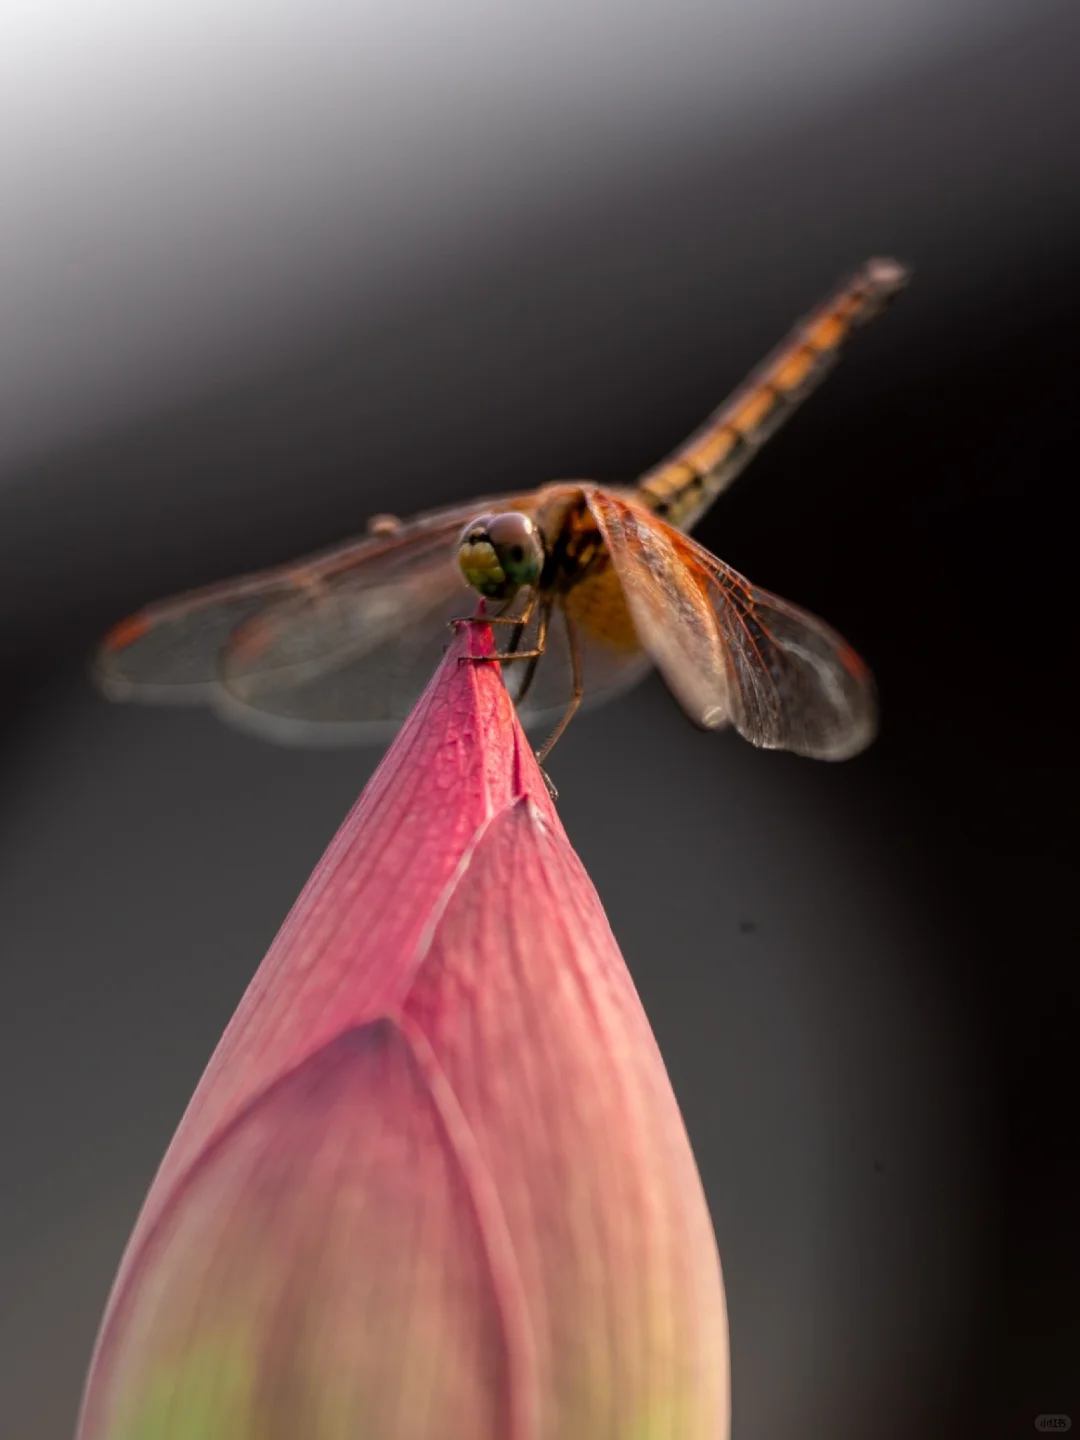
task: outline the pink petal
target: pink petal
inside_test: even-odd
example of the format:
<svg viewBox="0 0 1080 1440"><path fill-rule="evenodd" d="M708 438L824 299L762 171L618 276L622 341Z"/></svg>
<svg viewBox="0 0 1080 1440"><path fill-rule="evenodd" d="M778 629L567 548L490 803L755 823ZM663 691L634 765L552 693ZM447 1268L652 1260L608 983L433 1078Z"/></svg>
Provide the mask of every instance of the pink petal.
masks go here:
<svg viewBox="0 0 1080 1440"><path fill-rule="evenodd" d="M126 1437L228 1437L233 1440L334 1435L425 1437L442 1434L448 1413L463 1438L512 1435L507 1347L483 1237L463 1175L409 1045L393 1021L380 1021L346 1032L271 1087L206 1149L159 1215L114 1312L98 1364L108 1377L90 1397L84 1433Z"/></svg>
<svg viewBox="0 0 1080 1440"><path fill-rule="evenodd" d="M373 1437L389 1440L717 1439L728 1434L727 1332L719 1265L704 1196L663 1062L595 892L564 834L495 666L458 660L492 652L489 629L466 626L295 906L217 1049L150 1192L114 1288L87 1389L80 1440Z"/></svg>

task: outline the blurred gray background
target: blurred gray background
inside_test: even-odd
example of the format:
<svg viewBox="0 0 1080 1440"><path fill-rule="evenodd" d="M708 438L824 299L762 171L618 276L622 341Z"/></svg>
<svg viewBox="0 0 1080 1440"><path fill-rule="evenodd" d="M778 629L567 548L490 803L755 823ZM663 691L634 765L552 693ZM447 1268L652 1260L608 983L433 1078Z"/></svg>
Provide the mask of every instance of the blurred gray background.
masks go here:
<svg viewBox="0 0 1080 1440"><path fill-rule="evenodd" d="M69 1436L101 1307L143 1194L213 1045L296 894L379 757L377 753L278 750L193 713L111 708L89 688L84 665L97 634L141 602L354 535L372 511L408 511L568 475L627 481L671 448L839 276L871 253L895 253L916 266L916 283L699 529L704 543L757 581L824 615L860 648L878 672L886 722L876 749L846 767L819 766L692 731L655 677L623 701L577 720L551 761L563 819L603 897L667 1059L708 1190L729 1289L736 1440L1022 1435L1040 1412L1080 1413L1076 1032L1074 624L1066 607L1080 288L1080 23L1075 4L986 0L695 0L439 6L193 0L185 7L84 0L41 6L8 1L0 16L0 896L0 1434L30 1440Z"/></svg>

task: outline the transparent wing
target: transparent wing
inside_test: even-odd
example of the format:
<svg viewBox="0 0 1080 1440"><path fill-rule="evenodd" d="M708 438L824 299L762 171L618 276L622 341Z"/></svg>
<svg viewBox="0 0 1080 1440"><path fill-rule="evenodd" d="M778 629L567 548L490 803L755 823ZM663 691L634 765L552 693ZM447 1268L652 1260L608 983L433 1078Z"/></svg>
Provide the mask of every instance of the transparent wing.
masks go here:
<svg viewBox="0 0 1080 1440"><path fill-rule="evenodd" d="M394 733L431 677L449 640L448 621L475 612L475 596L453 575L452 591L428 595L433 602L409 629L397 629L358 654L349 649L346 621L339 628L340 645L314 657L305 652L300 638L307 626L304 601L297 597L269 608L237 633L226 652L222 682L210 698L214 711L232 724L283 744L340 745L381 741ZM573 692L573 672L564 620L557 605L551 617L546 646L518 713L528 732L540 735L552 727L569 705ZM652 668L649 656L639 646L631 653L614 650L603 641L578 630L587 707L602 702L628 689ZM245 665L248 639L273 628L282 650L290 633L297 640L297 660L277 671ZM510 697L518 700L530 662L521 658L503 665L503 675ZM524 652L536 647L538 612L528 622L518 648ZM509 644L511 627L498 626L495 638L500 647Z"/></svg>
<svg viewBox="0 0 1080 1440"><path fill-rule="evenodd" d="M113 629L102 644L94 665L98 682L111 698L170 703L207 702L232 721L280 740L310 743L376 739L378 729L401 719L422 688L448 639L445 622L455 615L473 613L474 601L455 562L454 541L472 516L499 510L534 508L533 496L478 499L421 516L391 534L377 534L289 566L190 593L143 610Z"/></svg>
<svg viewBox="0 0 1080 1440"><path fill-rule="evenodd" d="M93 674L98 685L111 700L172 704L199 703L206 700L215 683L222 649L236 628L273 600L291 592L293 585L286 571L269 571L197 590L137 611L107 633L93 660Z"/></svg>
<svg viewBox="0 0 1080 1440"><path fill-rule="evenodd" d="M639 637L689 716L706 729L731 724L751 743L833 761L853 756L871 742L876 728L876 704L872 676L854 651L822 621L752 584L640 504L589 488L587 498L622 583Z"/></svg>

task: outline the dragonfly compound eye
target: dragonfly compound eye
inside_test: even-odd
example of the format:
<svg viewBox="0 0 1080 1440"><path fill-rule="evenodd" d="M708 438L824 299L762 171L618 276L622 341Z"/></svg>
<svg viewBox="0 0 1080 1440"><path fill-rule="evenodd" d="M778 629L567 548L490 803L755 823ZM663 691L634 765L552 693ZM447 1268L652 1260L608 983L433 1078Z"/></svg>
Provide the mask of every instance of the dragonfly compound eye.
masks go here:
<svg viewBox="0 0 1080 1440"><path fill-rule="evenodd" d="M494 516L488 524L488 535L509 581L516 586L533 586L539 579L544 560L544 548L540 533L531 517L519 512L508 512Z"/></svg>
<svg viewBox="0 0 1080 1440"><path fill-rule="evenodd" d="M482 516L466 525L459 543L459 562L468 583L483 595L492 598L509 598L519 587L536 585L544 564L544 546L539 532L531 518L519 512L507 512L493 516Z"/></svg>

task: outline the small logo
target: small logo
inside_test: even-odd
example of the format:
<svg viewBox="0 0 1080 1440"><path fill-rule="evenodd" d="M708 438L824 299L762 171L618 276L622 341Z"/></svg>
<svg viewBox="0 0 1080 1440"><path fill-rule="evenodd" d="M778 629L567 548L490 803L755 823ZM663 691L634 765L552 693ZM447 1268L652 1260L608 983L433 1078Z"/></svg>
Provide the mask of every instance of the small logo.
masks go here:
<svg viewBox="0 0 1080 1440"><path fill-rule="evenodd" d="M1035 1418L1034 1425L1036 1431L1044 1433L1063 1433L1070 1430L1072 1424L1071 1417L1065 1414L1040 1414Z"/></svg>

